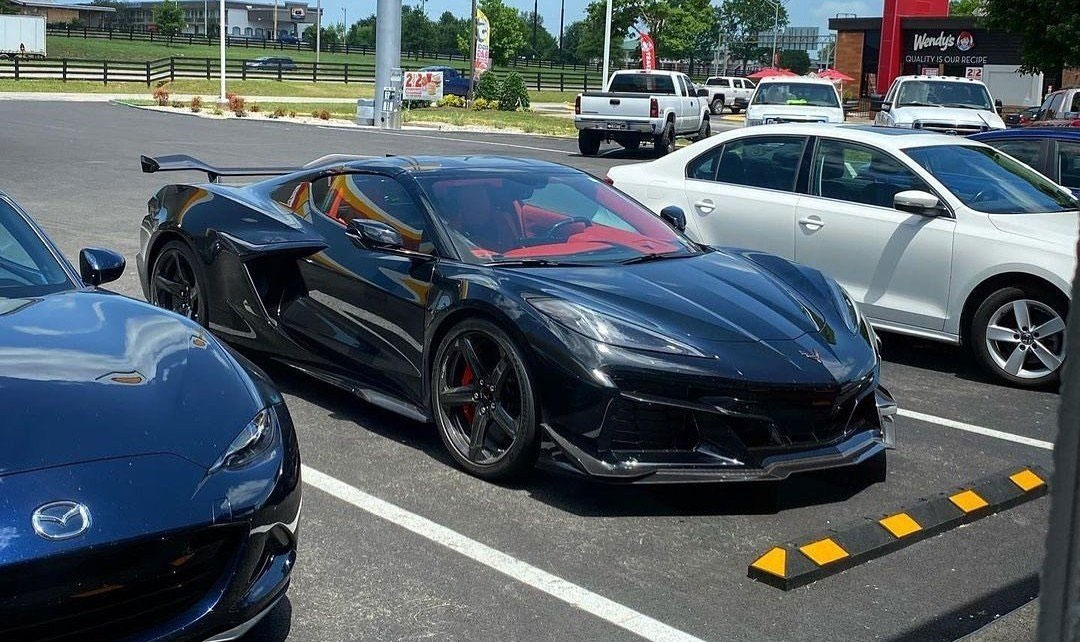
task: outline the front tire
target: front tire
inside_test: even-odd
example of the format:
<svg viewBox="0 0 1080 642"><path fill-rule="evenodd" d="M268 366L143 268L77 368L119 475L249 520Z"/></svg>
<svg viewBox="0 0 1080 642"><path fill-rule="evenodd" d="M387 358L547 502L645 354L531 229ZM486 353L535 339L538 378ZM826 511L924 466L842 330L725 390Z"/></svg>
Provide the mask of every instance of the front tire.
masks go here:
<svg viewBox="0 0 1080 642"><path fill-rule="evenodd" d="M470 319L457 324L445 335L436 352L431 375L431 405L438 431L446 449L459 466L475 476L489 480L503 480L521 476L532 470L539 452L538 414L531 380L523 354L512 339L498 326L483 319Z"/></svg>
<svg viewBox="0 0 1080 642"><path fill-rule="evenodd" d="M149 278L149 291L151 303L191 319L201 325L206 326L208 322L207 297L207 280L203 273L202 266L193 250L184 241L174 240L165 244L154 259Z"/></svg>
<svg viewBox="0 0 1080 642"><path fill-rule="evenodd" d="M1066 311L1059 298L1050 293L1036 288L1005 287L992 293L983 300L973 315L968 336L975 358L983 368L1000 380L1019 387L1034 388L1055 384L1059 379L1065 352L1065 325Z"/></svg>
<svg viewBox="0 0 1080 642"><path fill-rule="evenodd" d="M590 130L579 130L578 137L578 144L581 155L586 156L594 156L598 154L601 142L601 138L599 134Z"/></svg>
<svg viewBox="0 0 1080 642"><path fill-rule="evenodd" d="M711 102L710 107L712 114L717 115L722 115L725 104L723 98L716 98Z"/></svg>
<svg viewBox="0 0 1080 642"><path fill-rule="evenodd" d="M695 141L699 141L707 139L711 136L711 125L709 117L705 117L702 121L697 136L695 137Z"/></svg>

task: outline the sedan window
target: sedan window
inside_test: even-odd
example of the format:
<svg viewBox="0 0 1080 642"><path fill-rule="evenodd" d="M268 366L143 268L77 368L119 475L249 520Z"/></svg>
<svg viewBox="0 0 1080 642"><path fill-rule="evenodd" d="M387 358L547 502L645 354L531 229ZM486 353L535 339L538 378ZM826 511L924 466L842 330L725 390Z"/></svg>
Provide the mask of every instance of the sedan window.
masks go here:
<svg viewBox="0 0 1080 642"><path fill-rule="evenodd" d="M9 298L37 296L70 288L72 284L65 271L42 239L10 204L0 198L0 298Z"/></svg>
<svg viewBox="0 0 1080 642"><path fill-rule="evenodd" d="M822 139L818 145L814 160L814 174L811 187L811 195L886 208L892 208L895 194L908 190L930 191L926 183L905 166L887 154L872 148L836 140Z"/></svg>
<svg viewBox="0 0 1080 642"><path fill-rule="evenodd" d="M1001 140L988 141L992 146L1019 160L1035 169L1039 169L1041 165L1040 158L1042 154L1043 142L1038 139L1025 139Z"/></svg>
<svg viewBox="0 0 1080 642"><path fill-rule="evenodd" d="M1058 169L1059 183L1064 186L1075 189L1080 187L1080 143L1075 142L1059 141L1058 146L1057 161Z"/></svg>
<svg viewBox="0 0 1080 642"><path fill-rule="evenodd" d="M968 207L978 211L993 214L1062 212L1078 209L1076 201L1061 188L1045 177L991 147L967 145L938 145L907 149L905 153L929 172Z"/></svg>
<svg viewBox="0 0 1080 642"><path fill-rule="evenodd" d="M790 136L754 136L728 142L725 146L717 170L716 181L760 188L788 191L793 191L805 141L804 137Z"/></svg>

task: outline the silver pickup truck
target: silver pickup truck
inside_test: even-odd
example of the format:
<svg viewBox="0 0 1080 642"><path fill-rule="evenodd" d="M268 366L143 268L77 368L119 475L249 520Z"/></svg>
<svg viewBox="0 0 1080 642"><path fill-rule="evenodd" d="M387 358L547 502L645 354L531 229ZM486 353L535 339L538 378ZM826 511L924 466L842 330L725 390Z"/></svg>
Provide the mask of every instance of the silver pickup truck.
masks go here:
<svg viewBox="0 0 1080 642"><path fill-rule="evenodd" d="M578 95L575 105L575 124L578 130L579 150L583 156L596 156L603 141L613 141L630 150L637 149L642 142L651 143L659 156L674 151L676 137L688 137L698 141L711 135L710 114L707 90L697 88L685 74L669 71L623 70L612 75L604 92L589 92Z"/></svg>

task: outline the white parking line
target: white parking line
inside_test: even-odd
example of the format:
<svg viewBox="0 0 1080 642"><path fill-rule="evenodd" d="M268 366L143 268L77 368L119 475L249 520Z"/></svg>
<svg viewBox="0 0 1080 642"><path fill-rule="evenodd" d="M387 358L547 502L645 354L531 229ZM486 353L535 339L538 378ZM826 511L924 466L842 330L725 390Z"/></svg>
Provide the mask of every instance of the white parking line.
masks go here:
<svg viewBox="0 0 1080 642"><path fill-rule="evenodd" d="M962 422L904 409L898 409L897 415L924 422L932 423L959 430L983 435L1047 450L1053 450L1053 443L1016 434L996 430Z"/></svg>
<svg viewBox="0 0 1080 642"><path fill-rule="evenodd" d="M648 640L658 642L704 642L698 638L677 629L474 540L444 526L371 495L305 464L302 468L303 481L343 501L472 559L511 578L528 585Z"/></svg>

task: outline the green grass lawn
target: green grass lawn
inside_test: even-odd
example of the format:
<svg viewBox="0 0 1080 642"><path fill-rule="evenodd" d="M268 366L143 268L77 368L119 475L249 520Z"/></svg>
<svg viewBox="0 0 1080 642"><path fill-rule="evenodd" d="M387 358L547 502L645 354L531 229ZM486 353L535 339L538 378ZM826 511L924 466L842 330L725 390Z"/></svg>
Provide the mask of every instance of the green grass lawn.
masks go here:
<svg viewBox="0 0 1080 642"><path fill-rule="evenodd" d="M573 120L528 112L474 111L461 108L442 107L406 110L403 115L403 122L411 124L438 123L459 126L480 126L498 129L515 129L530 133L561 136L576 136ZM315 102L293 103L281 103L270 101L259 101L258 108L260 113L267 114L281 108L285 113L294 112L299 116L309 116L314 112L325 110L329 112L332 118L355 120L355 106L345 103L325 103ZM154 105L152 100L128 100L122 102L135 105ZM214 104L206 104L203 111L212 111ZM247 105L249 112L253 105L249 100Z"/></svg>

